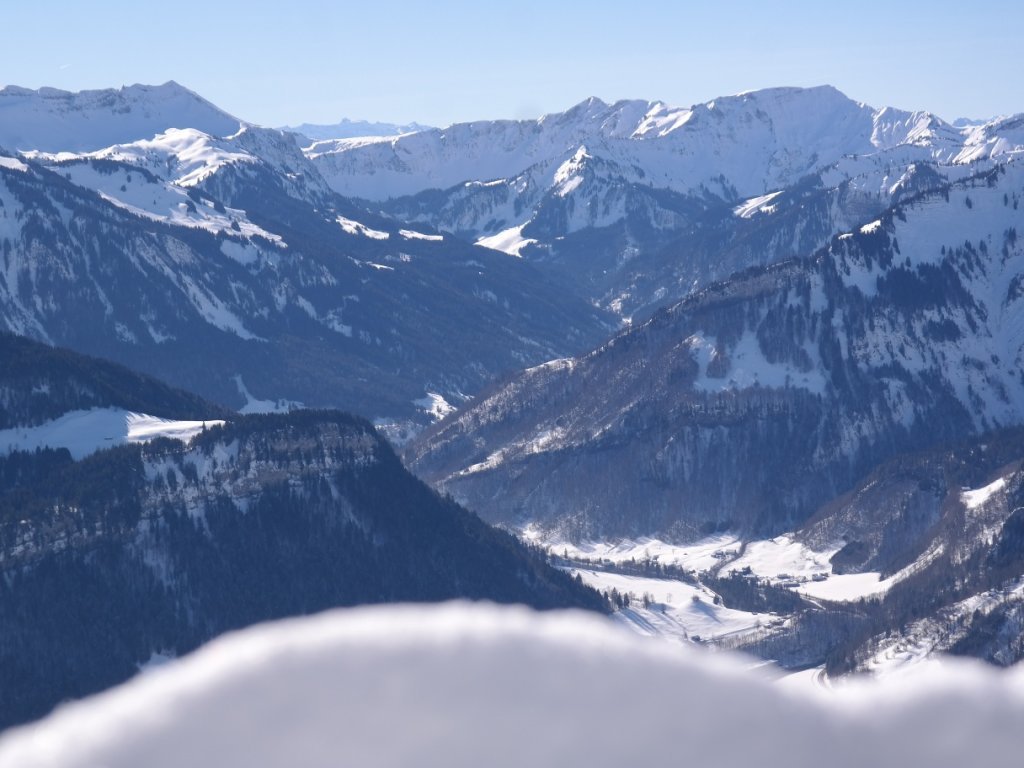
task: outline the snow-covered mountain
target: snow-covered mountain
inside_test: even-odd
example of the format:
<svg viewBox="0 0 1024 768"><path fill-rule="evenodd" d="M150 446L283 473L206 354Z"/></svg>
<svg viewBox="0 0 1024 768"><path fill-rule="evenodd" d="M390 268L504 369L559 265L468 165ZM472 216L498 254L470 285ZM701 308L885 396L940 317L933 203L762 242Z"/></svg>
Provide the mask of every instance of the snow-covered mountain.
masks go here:
<svg viewBox="0 0 1024 768"><path fill-rule="evenodd" d="M835 238L815 256L749 270L699 292L585 356L551 362L530 369L443 422L407 454L418 472L494 520L556 530L576 539L659 534L684 539L724 528L774 534L800 523L882 461L896 454L1023 421L1024 307L1024 256L1016 233L1023 222L1024 168L1012 161L942 188L912 197L877 218Z"/></svg>
<svg viewBox="0 0 1024 768"><path fill-rule="evenodd" d="M535 121L479 121L395 137L370 137L317 143L307 150L336 190L348 196L379 200L475 181L509 180L532 168L546 166L553 184L564 186L572 174L559 169L586 145L590 153L617 164L652 186L687 194L703 191L740 200L781 188L849 156L915 146L926 153L919 157L947 163L961 163L1020 151L1012 118L957 129L926 111L913 113L887 107L879 110L852 100L830 86L811 88L776 88L725 97L687 108L670 107L660 102L624 101L609 105L593 97L565 112L544 116Z"/></svg>
<svg viewBox="0 0 1024 768"><path fill-rule="evenodd" d="M344 407L378 418L425 421L438 403L456 402L500 373L597 342L611 327L599 311L550 284L534 269L425 227L375 215L337 195L303 154L293 134L242 124L175 84L79 94L7 90L3 132L35 138L10 144L24 151L0 150L0 327L125 362L234 407L286 407L290 403Z"/></svg>
<svg viewBox="0 0 1024 768"><path fill-rule="evenodd" d="M240 130L241 122L191 91L172 81L159 86L135 85L114 89L72 92L49 88L33 90L12 86L0 90L0 147L12 151L81 152L94 151L115 144L150 138L171 128L191 128L216 136L228 136Z"/></svg>
<svg viewBox="0 0 1024 768"><path fill-rule="evenodd" d="M304 123L299 125L282 127L282 130L299 134L311 142L338 139L378 136L394 136L428 130L432 127L414 122L406 124L399 124L345 119L335 124L316 124Z"/></svg>
<svg viewBox="0 0 1024 768"><path fill-rule="evenodd" d="M822 245L857 213L877 214L893 203L902 177L925 169L940 183L971 173L967 166L1022 152L1024 140L1014 117L956 129L930 113L874 108L852 101L833 88L778 88L726 97L684 109L657 102L625 101L610 105L594 99L536 121L499 121L462 124L400 137L319 142L305 150L332 187L345 194L378 201L383 209L401 218L417 220L544 265L581 283L585 296L622 315L645 314L711 280L724 278L737 269L806 253ZM835 221L816 212L780 223L782 231L772 231L773 198L796 185L833 197L858 192ZM731 236L731 213L747 220L760 213L759 234L743 253L723 260L703 247L708 240ZM652 267L660 279L648 280Z"/></svg>

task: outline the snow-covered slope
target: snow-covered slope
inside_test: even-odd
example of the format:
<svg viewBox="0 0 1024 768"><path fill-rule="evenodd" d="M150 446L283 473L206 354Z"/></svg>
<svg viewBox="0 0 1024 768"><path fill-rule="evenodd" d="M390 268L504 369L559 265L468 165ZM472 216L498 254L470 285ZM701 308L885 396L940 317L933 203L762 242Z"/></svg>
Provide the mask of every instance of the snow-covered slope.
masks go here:
<svg viewBox="0 0 1024 768"><path fill-rule="evenodd" d="M536 366L447 420L407 455L422 474L494 519L521 526L534 520L557 528L569 538L660 535L690 540L703 530L731 526L775 534L803 521L822 503L849 488L873 466L895 454L1022 421L1024 392L1019 373L1024 360L1024 313L1020 227L1024 169L1012 161L992 171L916 197L839 237L814 257L749 271L698 293L583 357Z"/></svg>
<svg viewBox="0 0 1024 768"><path fill-rule="evenodd" d="M815 768L825 762L838 768L860 768L865 765L1015 766L1024 743L1018 724L1024 713L1020 670L1002 676L965 664L947 664L889 685L853 686L838 691L780 688L735 660L634 638L597 619L575 614L534 614L523 610L454 604L435 608L359 609L262 626L217 640L190 658L154 669L119 689L63 709L38 724L9 732L0 741L0 764L5 768L137 768L204 764L232 768L337 766L340 754L348 764L371 767L421 765L472 766L678 764Z"/></svg>
<svg viewBox="0 0 1024 768"><path fill-rule="evenodd" d="M702 641L720 648L741 649L792 668L817 667L837 676L852 671L888 676L947 653L981 658L1000 666L1012 666L1024 656L1024 429L1019 426L893 458L873 470L850 491L826 502L812 519L794 531L765 540L726 531L683 544L649 538L574 542L547 537L535 526L525 532L527 540L547 547L557 562L580 573L585 581L607 592L621 609L614 617L642 634L693 640L698 631Z"/></svg>
<svg viewBox="0 0 1024 768"><path fill-rule="evenodd" d="M281 245L281 238L252 223L245 209L225 207L251 187L273 184L288 196L315 206L331 206L333 194L301 152L293 135L246 125L230 136L221 138L194 128L172 128L146 139L106 147L92 152L23 152L20 156L63 174L68 181L96 192L105 199L135 214L173 225L201 227L212 232L258 237Z"/></svg>
<svg viewBox="0 0 1024 768"><path fill-rule="evenodd" d="M51 88L33 90L12 86L0 90L0 147L13 151L39 150L50 152L71 151L76 152L93 151L115 144L150 138L173 128L192 128L216 136L227 136L239 131L241 122L194 93L172 81L159 86L135 85L114 89L78 92L74 93Z"/></svg>

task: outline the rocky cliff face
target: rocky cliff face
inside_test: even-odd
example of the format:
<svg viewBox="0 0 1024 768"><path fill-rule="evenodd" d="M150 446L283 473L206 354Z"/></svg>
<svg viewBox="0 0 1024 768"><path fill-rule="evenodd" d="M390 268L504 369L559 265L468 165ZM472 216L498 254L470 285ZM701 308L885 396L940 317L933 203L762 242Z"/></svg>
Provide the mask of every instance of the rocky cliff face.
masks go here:
<svg viewBox="0 0 1024 768"><path fill-rule="evenodd" d="M0 675L5 681L0 723L7 725L41 715L60 700L90 693L127 678L155 657L182 655L221 632L256 622L338 606L393 601L428 601L463 598L526 603L542 608L579 607L603 610L602 598L544 563L543 558L412 478L370 423L338 413L305 411L286 415L235 417L225 426L207 429L188 444L168 439L101 451L77 462L60 449L0 456Z"/></svg>

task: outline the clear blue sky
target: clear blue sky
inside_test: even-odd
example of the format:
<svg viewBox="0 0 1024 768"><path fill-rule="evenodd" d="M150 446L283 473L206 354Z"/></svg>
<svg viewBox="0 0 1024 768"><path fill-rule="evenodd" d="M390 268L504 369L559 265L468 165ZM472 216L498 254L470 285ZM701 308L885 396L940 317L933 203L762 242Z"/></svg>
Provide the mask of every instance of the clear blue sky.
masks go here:
<svg viewBox="0 0 1024 768"><path fill-rule="evenodd" d="M832 84L859 101L933 111L948 119L1024 111L1024 1L997 0L975 3L913 0L712 2L615 1L561 2L557 0L374 2L176 0L157 12L149 2L116 0L4 3L0 77L6 84L74 90L177 80L240 118L267 125L338 121L341 117L442 125L476 118L529 117L566 108L586 97L658 99L683 106L731 93L768 86Z"/></svg>

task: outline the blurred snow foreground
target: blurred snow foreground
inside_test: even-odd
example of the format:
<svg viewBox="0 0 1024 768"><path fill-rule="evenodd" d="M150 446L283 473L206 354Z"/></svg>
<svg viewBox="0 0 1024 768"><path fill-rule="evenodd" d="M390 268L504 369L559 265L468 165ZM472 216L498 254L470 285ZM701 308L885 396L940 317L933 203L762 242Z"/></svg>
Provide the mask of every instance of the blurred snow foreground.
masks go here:
<svg viewBox="0 0 1024 768"><path fill-rule="evenodd" d="M46 766L108 768L319 766L624 766L656 760L678 765L761 766L1019 766L1024 749L1024 674L949 663L890 682L842 686L840 690L790 690L749 669L750 662L634 636L598 617L574 613L534 613L525 609L455 603L439 606L377 607L341 611L259 626L220 638L191 656L146 673L115 690L64 707L37 724L10 731L0 739L0 767Z"/></svg>

